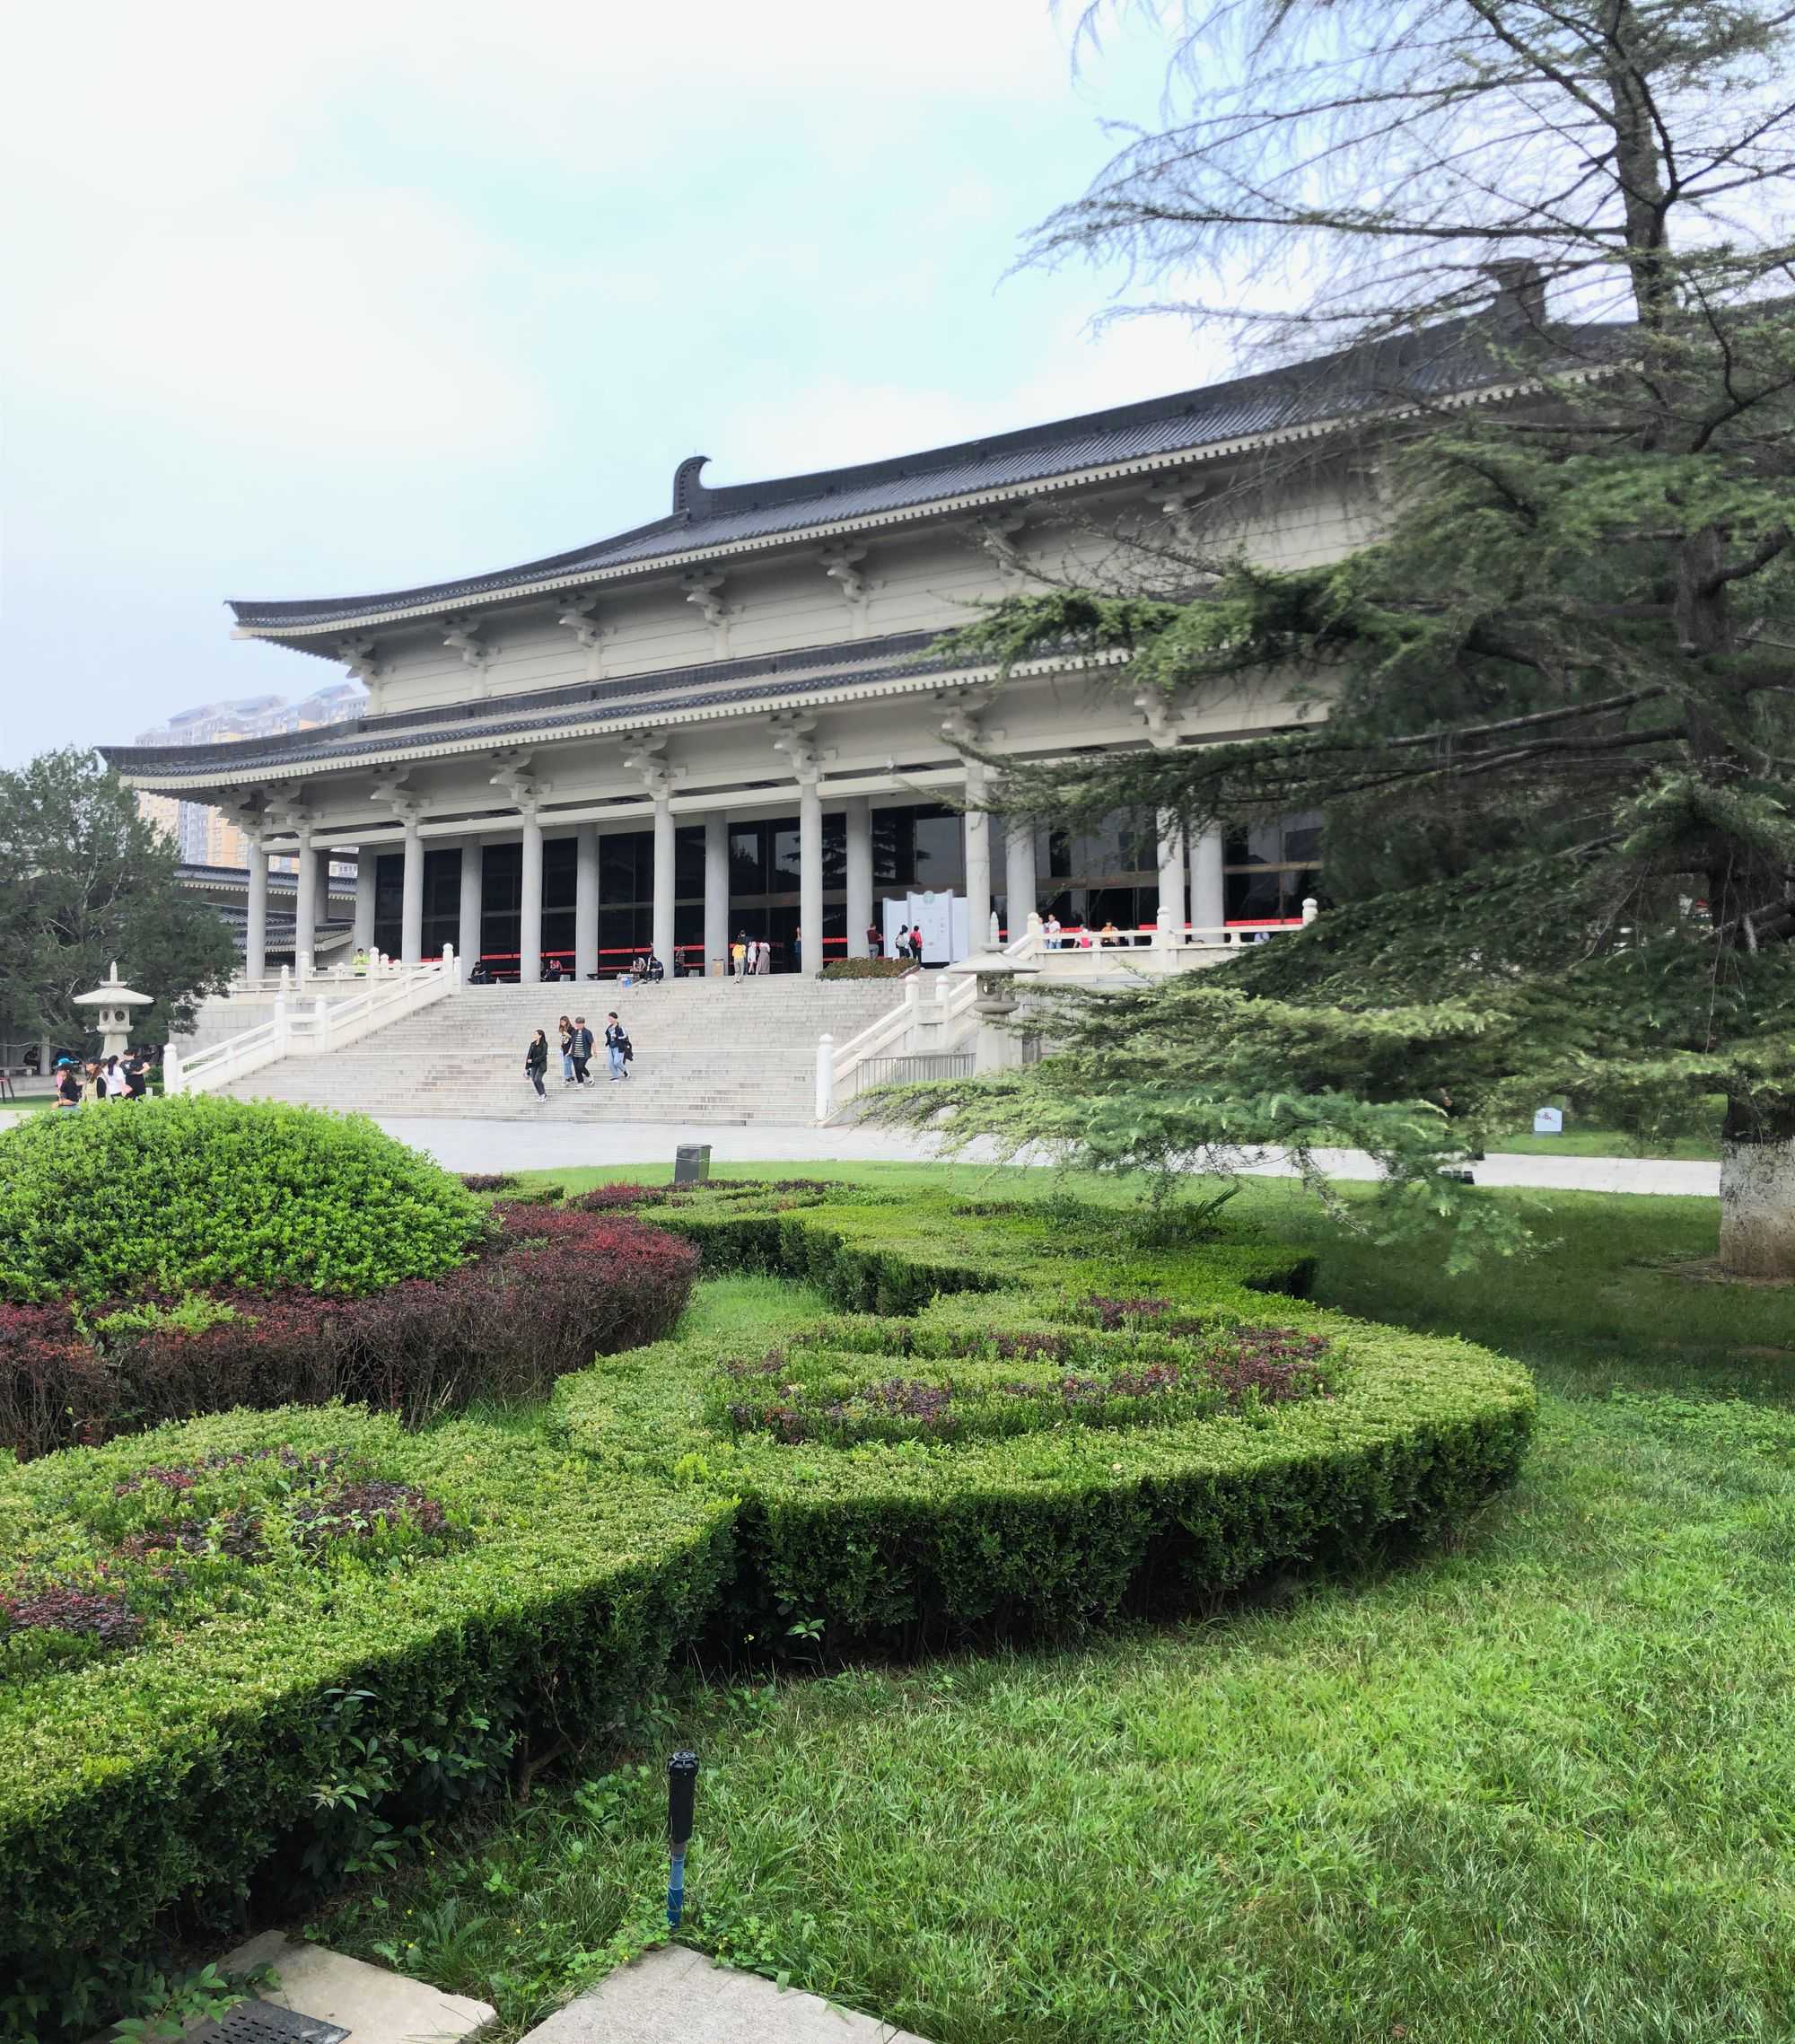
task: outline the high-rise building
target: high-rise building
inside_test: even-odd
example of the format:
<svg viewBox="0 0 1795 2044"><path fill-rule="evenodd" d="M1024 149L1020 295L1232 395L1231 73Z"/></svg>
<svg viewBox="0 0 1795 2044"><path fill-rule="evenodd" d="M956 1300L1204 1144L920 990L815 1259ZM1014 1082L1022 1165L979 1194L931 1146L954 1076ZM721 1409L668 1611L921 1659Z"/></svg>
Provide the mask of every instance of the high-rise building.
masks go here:
<svg viewBox="0 0 1795 2044"><path fill-rule="evenodd" d="M338 723L360 715L367 703L364 693L351 682L335 682L293 704L279 696L266 695L200 705L176 714L163 727L138 734L137 743L161 747L221 743L285 734ZM242 829L215 806L139 790L138 812L175 841L183 864L244 869L249 864L249 847ZM295 861L276 855L269 861L271 870L292 871ZM354 866L333 864L333 872L352 873Z"/></svg>

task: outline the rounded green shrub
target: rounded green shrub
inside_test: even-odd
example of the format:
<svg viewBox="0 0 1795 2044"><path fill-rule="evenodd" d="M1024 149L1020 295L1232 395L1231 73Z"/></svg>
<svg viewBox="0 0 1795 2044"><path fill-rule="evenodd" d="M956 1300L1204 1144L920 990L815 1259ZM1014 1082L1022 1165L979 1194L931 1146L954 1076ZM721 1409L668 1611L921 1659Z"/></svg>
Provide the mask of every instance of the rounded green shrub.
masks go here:
<svg viewBox="0 0 1795 2044"><path fill-rule="evenodd" d="M363 1119L299 1107L199 1097L88 1107L70 1115L33 1117L0 1138L0 1298L19 1302L71 1295L82 1303L235 1284L261 1287L300 1285L328 1293L366 1294L407 1278L434 1276L460 1262L483 1229L485 1208L450 1175Z"/></svg>

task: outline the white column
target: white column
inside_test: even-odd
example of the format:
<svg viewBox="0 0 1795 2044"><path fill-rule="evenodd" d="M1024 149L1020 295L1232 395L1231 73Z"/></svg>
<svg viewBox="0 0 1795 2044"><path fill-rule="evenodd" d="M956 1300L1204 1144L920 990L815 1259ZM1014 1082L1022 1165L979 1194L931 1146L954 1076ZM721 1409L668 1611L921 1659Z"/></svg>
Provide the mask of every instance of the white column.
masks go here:
<svg viewBox="0 0 1795 2044"><path fill-rule="evenodd" d="M703 970L707 977L714 961L721 960L727 963L729 953L730 866L728 812L714 810L705 816L705 905Z"/></svg>
<svg viewBox="0 0 1795 2044"><path fill-rule="evenodd" d="M975 954L986 949L992 905L991 868L989 847L989 817L982 810L969 809L964 814L964 830L968 940ZM966 770L966 799L970 803L984 799L985 768L977 762L968 762Z"/></svg>
<svg viewBox="0 0 1795 2044"><path fill-rule="evenodd" d="M664 964L670 979L673 973L676 871L674 820L669 792L657 794L654 803L652 937L652 950Z"/></svg>
<svg viewBox="0 0 1795 2044"><path fill-rule="evenodd" d="M249 885L245 966L245 978L252 984L260 980L266 970L268 856L265 844L253 838L249 844Z"/></svg>
<svg viewBox="0 0 1795 2044"><path fill-rule="evenodd" d="M800 781L800 969L805 977L816 977L823 962L823 890L822 811L819 781L812 776Z"/></svg>
<svg viewBox="0 0 1795 2044"><path fill-rule="evenodd" d="M477 963L483 948L483 843L476 838L463 845L461 852L458 929L458 953L460 959L464 981Z"/></svg>
<svg viewBox="0 0 1795 2044"><path fill-rule="evenodd" d="M873 868L871 798L861 796L849 799L845 811L845 917L848 957L860 957L873 912Z"/></svg>
<svg viewBox="0 0 1795 2044"><path fill-rule="evenodd" d="M1007 943L1013 943L1027 933L1029 917L1037 910L1036 831L1034 824L1018 818L1005 816Z"/></svg>
<svg viewBox="0 0 1795 2044"><path fill-rule="evenodd" d="M352 936L353 950L357 952L372 953L374 943L378 849L365 842L358 847L355 912Z"/></svg>
<svg viewBox="0 0 1795 2044"><path fill-rule="evenodd" d="M1190 839L1191 895L1190 923L1198 929L1211 929L1221 926L1225 917L1225 893L1223 881L1223 842L1220 831L1211 829Z"/></svg>
<svg viewBox="0 0 1795 2044"><path fill-rule="evenodd" d="M598 971L599 890L599 841L596 823L582 823L576 835L576 882L574 920L574 970L576 979L583 983Z"/></svg>
<svg viewBox="0 0 1795 2044"><path fill-rule="evenodd" d="M1181 934L1186 919L1185 906L1185 875L1186 857L1184 836L1174 815L1162 811L1159 820L1160 883L1159 902L1162 927L1168 921L1175 942Z"/></svg>
<svg viewBox="0 0 1795 2044"><path fill-rule="evenodd" d="M416 967L421 961L423 939L424 851L416 815L404 819L402 883L401 963L405 968Z"/></svg>
<svg viewBox="0 0 1795 2044"><path fill-rule="evenodd" d="M521 838L521 891L520 929L520 984L540 984L542 940L541 936L543 846L541 825L533 805L523 810Z"/></svg>
<svg viewBox="0 0 1795 2044"><path fill-rule="evenodd" d="M310 830L302 829L298 833L294 942L294 981L302 984L309 971L315 939L316 919L316 864L312 855Z"/></svg>

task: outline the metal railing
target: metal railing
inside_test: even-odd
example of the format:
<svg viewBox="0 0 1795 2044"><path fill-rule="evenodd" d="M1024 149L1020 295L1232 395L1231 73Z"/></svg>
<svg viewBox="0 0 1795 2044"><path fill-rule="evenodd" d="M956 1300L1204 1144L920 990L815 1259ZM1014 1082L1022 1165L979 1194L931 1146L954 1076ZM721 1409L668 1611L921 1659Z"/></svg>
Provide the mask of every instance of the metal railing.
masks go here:
<svg viewBox="0 0 1795 2044"><path fill-rule="evenodd" d="M857 1069L855 1092L887 1083L906 1083L972 1077L976 1060L973 1051L909 1054L862 1059Z"/></svg>

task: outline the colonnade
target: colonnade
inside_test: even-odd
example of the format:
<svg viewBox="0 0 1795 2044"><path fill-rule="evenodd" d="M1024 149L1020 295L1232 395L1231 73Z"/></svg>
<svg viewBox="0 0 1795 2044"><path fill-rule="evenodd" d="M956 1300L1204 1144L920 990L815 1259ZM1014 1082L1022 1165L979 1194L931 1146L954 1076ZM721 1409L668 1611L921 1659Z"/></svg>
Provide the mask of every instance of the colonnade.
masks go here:
<svg viewBox="0 0 1795 2044"><path fill-rule="evenodd" d="M1160 898L1176 926L1219 928L1224 920L1222 842L1218 832L1205 832L1186 842L1171 820L1160 820ZM799 786L801 969L813 975L822 964L823 892L823 803L814 776ZM858 943L874 916L871 802L866 795L845 799L845 925L851 947ZM704 949L706 961L726 956L730 935L729 811L715 809L700 814L704 829ZM533 804L521 815L521 889L519 970L525 984L540 980L544 829ZM599 956L600 832L596 822L575 828L574 971L582 981L596 972ZM674 949L676 819L670 801L654 803L652 941L655 953L670 963ZM416 813L403 816L400 961L415 965L423 955L424 854L454 847L423 839ZM968 810L963 818L968 931L976 948L989 926L993 903L989 815ZM472 962L481 955L484 841L470 838L460 844L458 955ZM254 982L266 973L268 855L265 844L250 841L246 976ZM1007 831L1004 884L1012 926L1021 923L1013 904L1037 907L1039 890L1033 830ZM320 870L327 899L328 852L313 852L308 831L300 833L295 945L309 952L304 933L316 931ZM357 867L353 949L370 952L374 947L376 859L368 847ZM981 792L974 774L968 769L968 794Z"/></svg>

